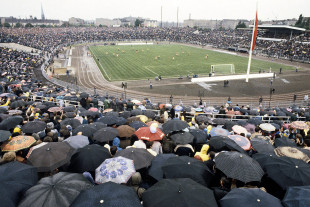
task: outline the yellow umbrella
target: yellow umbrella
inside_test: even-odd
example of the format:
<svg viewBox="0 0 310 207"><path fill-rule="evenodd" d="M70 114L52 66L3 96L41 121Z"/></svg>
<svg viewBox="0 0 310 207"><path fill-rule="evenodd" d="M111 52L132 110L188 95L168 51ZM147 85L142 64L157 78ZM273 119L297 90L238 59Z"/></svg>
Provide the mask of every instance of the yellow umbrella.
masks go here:
<svg viewBox="0 0 310 207"><path fill-rule="evenodd" d="M136 117L139 117L142 122L146 123L148 121L148 117L144 115L139 115Z"/></svg>

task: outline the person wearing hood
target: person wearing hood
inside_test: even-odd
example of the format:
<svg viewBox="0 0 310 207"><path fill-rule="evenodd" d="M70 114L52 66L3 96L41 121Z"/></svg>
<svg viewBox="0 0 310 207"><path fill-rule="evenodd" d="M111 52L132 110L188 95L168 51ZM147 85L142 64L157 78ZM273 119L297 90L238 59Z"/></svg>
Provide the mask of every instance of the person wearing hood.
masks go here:
<svg viewBox="0 0 310 207"><path fill-rule="evenodd" d="M117 151L119 151L123 149L119 147L120 145L120 139L117 137L116 136L113 140L113 141L112 145L117 147Z"/></svg>
<svg viewBox="0 0 310 207"><path fill-rule="evenodd" d="M194 156L195 159L200 160L204 162L210 159L210 156L207 154L209 149L209 145L208 144L204 144L202 147L200 152L196 152Z"/></svg>

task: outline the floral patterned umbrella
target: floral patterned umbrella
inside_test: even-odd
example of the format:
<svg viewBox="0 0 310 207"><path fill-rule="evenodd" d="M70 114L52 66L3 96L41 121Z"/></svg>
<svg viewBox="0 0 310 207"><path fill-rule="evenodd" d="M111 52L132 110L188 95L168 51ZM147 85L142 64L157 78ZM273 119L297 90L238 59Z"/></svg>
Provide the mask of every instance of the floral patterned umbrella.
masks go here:
<svg viewBox="0 0 310 207"><path fill-rule="evenodd" d="M229 131L220 127L215 127L211 129L210 132L211 136L226 136L230 135Z"/></svg>
<svg viewBox="0 0 310 207"><path fill-rule="evenodd" d="M310 127L303 121L295 121L293 122L292 122L290 126L294 128L304 130L304 129L308 129Z"/></svg>
<svg viewBox="0 0 310 207"><path fill-rule="evenodd" d="M95 175L95 182L99 184L105 183L110 181L116 183L120 184L123 183L127 183L127 182L136 171L134 165L134 161L121 156L117 157L113 157L115 158L106 159L96 170Z"/></svg>
<svg viewBox="0 0 310 207"><path fill-rule="evenodd" d="M250 150L251 148L251 142L245 137L238 135L232 135L228 136L228 137L237 143L242 149L246 150Z"/></svg>
<svg viewBox="0 0 310 207"><path fill-rule="evenodd" d="M20 136L13 137L11 140L3 144L2 145L1 147L3 152L14 151L18 151L29 147L34 143L36 142L35 138L30 136L24 136L20 135Z"/></svg>

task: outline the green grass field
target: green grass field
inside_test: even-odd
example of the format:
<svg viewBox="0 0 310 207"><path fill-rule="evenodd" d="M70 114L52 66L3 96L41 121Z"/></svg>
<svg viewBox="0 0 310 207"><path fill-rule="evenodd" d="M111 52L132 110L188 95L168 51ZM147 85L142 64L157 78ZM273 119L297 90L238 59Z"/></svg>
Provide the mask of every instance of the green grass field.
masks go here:
<svg viewBox="0 0 310 207"><path fill-rule="evenodd" d="M114 45L116 46L90 46L90 50L93 55L96 62L106 79L112 81L135 80L153 78L160 75L164 78L171 77L177 77L181 75L184 77L195 74L202 75L207 75L210 71L211 65L220 64L234 64L236 74L246 73L248 58L203 49L180 45L156 45L122 46ZM270 62L252 59L251 72L255 73L261 70L269 71L270 66L275 71L279 71L280 66L284 70L294 69L293 67ZM204 57L208 55L207 59Z"/></svg>

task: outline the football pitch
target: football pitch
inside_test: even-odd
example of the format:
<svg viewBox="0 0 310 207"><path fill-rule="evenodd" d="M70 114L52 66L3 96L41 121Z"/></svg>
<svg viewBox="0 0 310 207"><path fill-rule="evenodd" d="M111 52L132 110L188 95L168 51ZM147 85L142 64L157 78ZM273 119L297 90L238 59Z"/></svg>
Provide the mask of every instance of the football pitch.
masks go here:
<svg viewBox="0 0 310 207"><path fill-rule="evenodd" d="M246 73L248 61L248 58L204 49L181 45L172 44L162 45L152 45L128 45L88 46L96 62L105 78L110 81L136 80L147 79L152 79L160 75L162 78L177 77L181 76L186 77L187 75L191 76L195 74L199 75L208 75L212 65L221 64L234 64L236 74ZM274 71L278 72L281 67L284 70L296 69L291 66L284 65L276 63L252 59L251 73L257 73L259 70L269 72L269 68L271 67L273 72Z"/></svg>

